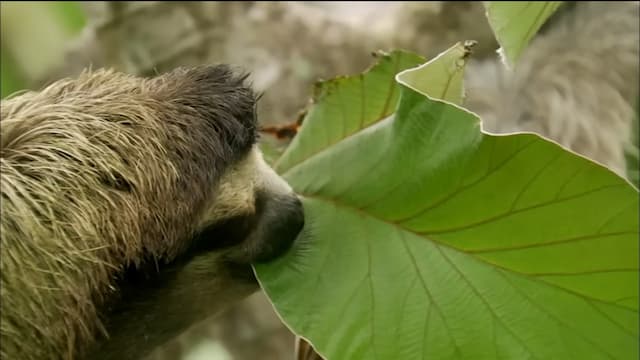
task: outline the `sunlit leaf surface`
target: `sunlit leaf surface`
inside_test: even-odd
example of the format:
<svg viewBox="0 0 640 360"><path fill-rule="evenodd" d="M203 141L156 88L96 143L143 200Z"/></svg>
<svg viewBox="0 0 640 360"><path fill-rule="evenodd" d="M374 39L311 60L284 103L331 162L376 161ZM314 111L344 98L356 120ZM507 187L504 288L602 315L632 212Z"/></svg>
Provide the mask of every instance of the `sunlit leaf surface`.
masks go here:
<svg viewBox="0 0 640 360"><path fill-rule="evenodd" d="M482 133L477 116L455 105L461 95L444 89L462 89L458 75L467 53L460 43L430 63L393 77L420 60L400 51L383 57L368 73L325 83L299 134L279 162L279 170L304 200L307 224L303 235L288 254L272 263L255 266L261 284L285 322L328 359L630 359L638 358L638 192L625 180L597 164L530 133L495 137ZM432 68L451 69L427 75ZM445 82L439 76L454 77Z"/></svg>

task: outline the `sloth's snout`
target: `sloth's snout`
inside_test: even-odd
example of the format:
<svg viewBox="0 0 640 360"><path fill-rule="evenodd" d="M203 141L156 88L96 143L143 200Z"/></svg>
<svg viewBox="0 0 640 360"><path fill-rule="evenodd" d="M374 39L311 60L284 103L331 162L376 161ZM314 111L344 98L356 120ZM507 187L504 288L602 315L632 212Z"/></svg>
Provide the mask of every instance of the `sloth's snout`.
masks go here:
<svg viewBox="0 0 640 360"><path fill-rule="evenodd" d="M268 262L282 255L288 251L301 231L304 226L304 211L303 206L299 198L294 193L284 194L267 194L263 193L258 195L256 203L256 213L258 216L256 229L251 235L247 243L249 255L252 262Z"/></svg>

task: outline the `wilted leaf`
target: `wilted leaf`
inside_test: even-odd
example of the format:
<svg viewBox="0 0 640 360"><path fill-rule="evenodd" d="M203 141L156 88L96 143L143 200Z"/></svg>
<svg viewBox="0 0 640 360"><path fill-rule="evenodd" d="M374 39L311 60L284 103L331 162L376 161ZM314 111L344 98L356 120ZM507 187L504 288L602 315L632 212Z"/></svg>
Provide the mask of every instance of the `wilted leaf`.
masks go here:
<svg viewBox="0 0 640 360"><path fill-rule="evenodd" d="M545 22L557 9L563 1L551 2L501 2L494 1L485 3L488 20L498 42L501 46L501 50L510 64L515 64L523 51L537 32Z"/></svg>
<svg viewBox="0 0 640 360"><path fill-rule="evenodd" d="M446 93L437 81L407 71L397 77L409 86L402 86L401 100L390 99L385 108L398 111L381 121L351 122L363 113L361 92L342 89L359 82L368 84L365 98L384 99L388 85L389 67L378 66L362 76L346 78L332 85L333 98L320 98L303 125L298 140L286 152L281 172L304 200L308 228L289 254L272 263L255 266L261 284L285 322L297 333L312 342L319 353L330 359L633 359L638 358L638 193L630 184L607 169L530 133L493 137L481 132L478 120L472 113L435 97ZM458 44L429 65L411 71L426 72L432 67L456 68L467 53ZM397 52L380 60L382 64L396 62L408 55ZM429 97L413 89L428 89Z"/></svg>

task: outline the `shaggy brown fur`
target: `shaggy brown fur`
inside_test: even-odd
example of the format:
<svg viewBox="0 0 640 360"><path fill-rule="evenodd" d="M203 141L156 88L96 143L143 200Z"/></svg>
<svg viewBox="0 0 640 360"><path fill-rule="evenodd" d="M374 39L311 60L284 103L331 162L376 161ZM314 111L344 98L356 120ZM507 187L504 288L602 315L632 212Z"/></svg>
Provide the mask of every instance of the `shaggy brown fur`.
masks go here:
<svg viewBox="0 0 640 360"><path fill-rule="evenodd" d="M639 2L575 2L565 6L546 25L525 51L513 70L507 70L497 59L469 65L466 82L468 90L467 107L481 115L484 129L493 132L529 131L538 133L609 167L622 176L626 174L625 150L634 151L632 145L632 127L638 97L640 37Z"/></svg>
<svg viewBox="0 0 640 360"><path fill-rule="evenodd" d="M84 73L76 79L56 82L42 91L23 94L1 102L1 144L0 148L2 215L0 224L2 253L1 272L1 355L7 359L75 359L83 355L94 340L108 334L111 338L92 358L130 357L143 353L171 335L164 322L182 330L207 312L203 308L219 302L223 298L242 298L256 289L254 281L234 281L234 269L213 257L199 255L230 239L217 239L213 233L200 238L200 245L189 241L205 226L211 225L226 215L212 212L216 205L233 210L233 197L219 192L237 190L223 175L244 162L254 167L260 159L251 154L256 140L255 98L251 89L243 85L244 77L234 75L226 66L204 66L191 69L180 69L152 79L143 79L105 70ZM170 269L150 284L137 269ZM260 250L250 249L251 254L236 252L238 261L251 261ZM244 186L252 195L243 211L252 211L254 186ZM239 268L239 276L252 280L249 265ZM148 331L161 333L160 339L148 340ZM224 294L215 293L221 289L229 290ZM119 299L131 302L122 306Z"/></svg>

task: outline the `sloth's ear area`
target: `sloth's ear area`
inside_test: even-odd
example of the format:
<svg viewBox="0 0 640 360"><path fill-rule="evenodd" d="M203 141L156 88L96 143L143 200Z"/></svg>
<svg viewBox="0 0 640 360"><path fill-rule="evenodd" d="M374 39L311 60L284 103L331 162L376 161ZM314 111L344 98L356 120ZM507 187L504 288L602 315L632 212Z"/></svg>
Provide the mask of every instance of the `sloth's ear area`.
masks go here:
<svg viewBox="0 0 640 360"><path fill-rule="evenodd" d="M180 107L184 111L205 120L207 124L215 130L218 136L231 146L231 150L242 153L249 150L257 140L257 128L256 107L257 97L247 80L250 74L234 70L228 65L203 65L189 68L181 67L153 79L151 86L157 89L162 89L163 97L169 102Z"/></svg>

